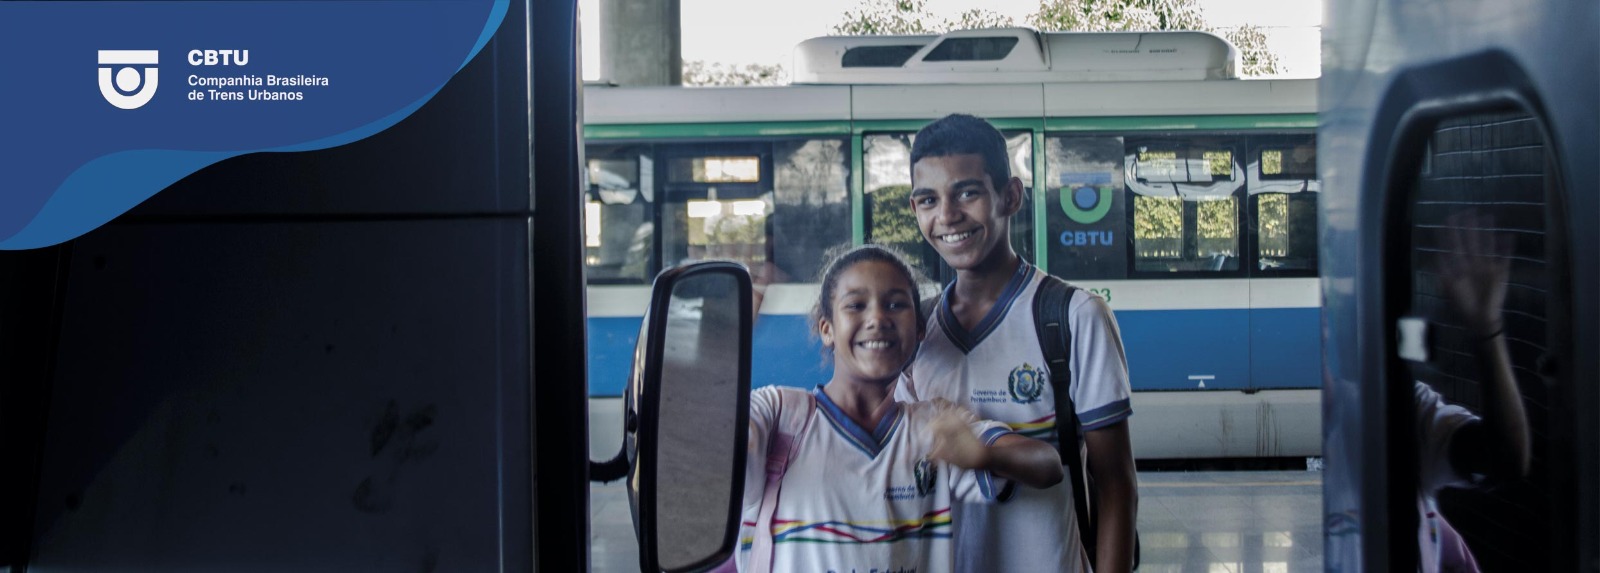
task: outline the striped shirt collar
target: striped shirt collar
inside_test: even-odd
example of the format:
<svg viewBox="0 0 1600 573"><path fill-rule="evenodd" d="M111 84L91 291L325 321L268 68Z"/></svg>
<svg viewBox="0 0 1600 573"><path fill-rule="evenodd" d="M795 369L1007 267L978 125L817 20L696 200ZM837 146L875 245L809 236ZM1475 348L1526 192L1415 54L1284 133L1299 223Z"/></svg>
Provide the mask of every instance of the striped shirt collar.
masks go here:
<svg viewBox="0 0 1600 573"><path fill-rule="evenodd" d="M963 327L950 308L951 295L956 287L955 281L946 287L938 308L940 326L948 338L964 353L969 353L991 333L1004 319L1010 309L1030 283L1036 269L1033 265L1022 262L1002 291L999 297L987 314L970 333Z"/></svg>
<svg viewBox="0 0 1600 573"><path fill-rule="evenodd" d="M888 406L888 410L871 433L858 425L835 404L823 390L823 386L818 386L813 391L819 410L832 427L863 453L869 457L877 457L899 426L902 418L902 410L898 404L893 402Z"/></svg>

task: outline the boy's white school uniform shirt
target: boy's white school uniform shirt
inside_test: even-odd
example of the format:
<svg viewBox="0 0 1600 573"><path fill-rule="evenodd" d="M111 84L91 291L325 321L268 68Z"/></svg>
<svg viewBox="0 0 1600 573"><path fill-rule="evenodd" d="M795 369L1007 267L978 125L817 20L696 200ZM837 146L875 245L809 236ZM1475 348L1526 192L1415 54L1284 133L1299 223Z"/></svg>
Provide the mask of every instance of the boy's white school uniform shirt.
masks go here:
<svg viewBox="0 0 1600 573"><path fill-rule="evenodd" d="M865 429L856 425L818 388L811 392L817 405L784 474L772 527L774 572L839 573L940 573L958 571L951 565L950 512L953 498L977 504L991 502L1007 481L980 470L968 470L927 459L934 440L927 428L940 407L933 404L894 404L875 429ZM778 394L785 391L784 407L804 406L805 391L790 388L766 387L752 392L750 408L750 442L740 536L739 571L747 571L764 491L767 444L778 423ZM1004 424L968 417L974 432L986 446L1010 432ZM798 432L800 428L784 428L785 432Z"/></svg>
<svg viewBox="0 0 1600 573"><path fill-rule="evenodd" d="M909 402L941 398L970 406L980 418L1005 422L1017 433L1055 444L1055 396L1035 325L1034 298L1045 275L1031 264L1022 263L992 309L970 332L962 328L949 309L951 285L927 324L927 334L913 364L910 384L903 381L896 390L896 399ZM956 570L967 572L1053 571L1072 572L1091 570L1081 543L1073 505L1070 479L1042 490L1017 485L1000 503L989 505L958 504L955 509ZM1112 425L1131 415L1130 391L1121 337L1110 309L1099 296L1078 288L1067 305L1072 337L1071 386L1073 402L1084 432Z"/></svg>

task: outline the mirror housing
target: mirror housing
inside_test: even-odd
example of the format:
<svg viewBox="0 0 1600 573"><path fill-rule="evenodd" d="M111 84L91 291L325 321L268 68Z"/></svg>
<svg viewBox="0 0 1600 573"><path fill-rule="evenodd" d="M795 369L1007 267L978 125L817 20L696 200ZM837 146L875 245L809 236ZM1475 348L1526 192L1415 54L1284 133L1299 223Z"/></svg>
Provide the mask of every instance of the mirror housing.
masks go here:
<svg viewBox="0 0 1600 573"><path fill-rule="evenodd" d="M735 553L744 486L749 408L752 323L751 279L747 270L737 263L712 261L671 268L657 276L635 349L633 371L626 391L624 452L629 468L627 487L639 544L641 571L674 573L706 570L726 562Z"/></svg>

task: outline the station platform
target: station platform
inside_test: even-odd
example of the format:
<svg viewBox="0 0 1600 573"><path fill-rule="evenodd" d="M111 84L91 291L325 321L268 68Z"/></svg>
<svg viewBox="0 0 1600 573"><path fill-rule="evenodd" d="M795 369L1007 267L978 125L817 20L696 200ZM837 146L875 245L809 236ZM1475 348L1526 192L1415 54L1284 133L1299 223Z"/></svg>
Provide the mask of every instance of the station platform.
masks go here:
<svg viewBox="0 0 1600 573"><path fill-rule="evenodd" d="M1142 546L1140 573L1198 572L1203 573L1293 573L1323 571L1322 502L1322 473L1318 471L1139 471L1140 488L1139 528ZM591 513L592 571L599 573L638 572L638 551L623 481L612 484L591 484ZM591 459L608 460L622 447L622 405L619 399L591 399L590 404ZM1206 468L1209 464L1161 464L1157 467Z"/></svg>
<svg viewBox="0 0 1600 573"><path fill-rule="evenodd" d="M1141 573L1199 572L1204 573L1290 573L1323 571L1322 504L1322 473L1304 471L1210 471L1190 472L1140 471L1139 529L1142 545ZM591 485L592 571L599 573L638 572L638 554L624 484L620 482Z"/></svg>

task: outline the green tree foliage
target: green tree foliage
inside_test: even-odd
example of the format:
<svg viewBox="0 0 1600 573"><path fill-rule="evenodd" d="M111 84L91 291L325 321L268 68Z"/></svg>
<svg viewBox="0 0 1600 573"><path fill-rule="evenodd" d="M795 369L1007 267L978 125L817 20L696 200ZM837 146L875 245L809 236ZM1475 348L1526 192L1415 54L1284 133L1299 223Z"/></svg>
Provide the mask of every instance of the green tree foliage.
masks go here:
<svg viewBox="0 0 1600 573"><path fill-rule="evenodd" d="M979 8L967 10L953 19L938 20L927 10L927 0L864 0L857 7L845 13L842 21L833 27L833 33L844 35L902 35L939 34L949 30L1016 26L1015 22L1009 17L990 10Z"/></svg>
<svg viewBox="0 0 1600 573"><path fill-rule="evenodd" d="M931 19L926 0L865 0L855 8L846 11L843 20L832 29L835 33L845 35L895 35L934 34L941 33L945 28Z"/></svg>
<svg viewBox="0 0 1600 573"><path fill-rule="evenodd" d="M917 225L916 218L910 207L910 185L892 185L874 189L871 194L872 208L872 241L880 243L891 243L896 244L923 241Z"/></svg>
<svg viewBox="0 0 1600 573"><path fill-rule="evenodd" d="M871 215L869 242L894 246L906 255L910 263L928 277L933 277L937 264L937 256L926 246L910 203L911 185L887 185L870 190L867 198Z"/></svg>
<svg viewBox="0 0 1600 573"><path fill-rule="evenodd" d="M1225 32L1224 36L1240 50L1243 66L1241 73L1246 76L1257 76L1273 74L1280 70L1280 61L1277 54L1266 48L1266 37L1261 28L1251 25L1245 25Z"/></svg>
<svg viewBox="0 0 1600 573"><path fill-rule="evenodd" d="M1028 24L1045 31L1135 31L1158 30L1207 30L1204 19L1195 0L1041 0L1040 9L1028 18Z"/></svg>
<svg viewBox="0 0 1600 573"><path fill-rule="evenodd" d="M1262 256L1286 257L1289 249L1288 232L1288 206L1287 195L1279 193L1264 193L1256 196L1259 215L1259 250Z"/></svg>
<svg viewBox="0 0 1600 573"><path fill-rule="evenodd" d="M1008 16L989 10L979 8L966 11L961 13L954 20L946 21L946 30L1006 27L1016 26L1015 22Z"/></svg>
<svg viewBox="0 0 1600 573"><path fill-rule="evenodd" d="M1154 197L1141 195L1135 197L1136 206L1134 222L1136 239L1182 239L1182 200L1175 197Z"/></svg>
<svg viewBox="0 0 1600 573"><path fill-rule="evenodd" d="M1198 203L1197 216L1197 231L1201 239L1232 239L1236 237L1237 232L1235 199L1231 198L1216 200L1203 200Z"/></svg>
<svg viewBox="0 0 1600 573"><path fill-rule="evenodd" d="M1038 10L1026 18L1025 24L1046 31L1137 31L1192 30L1207 31L1223 35L1239 49L1244 63L1243 76L1269 75L1280 71L1279 58L1267 48L1265 35L1259 27L1247 25L1233 30L1218 30L1207 25L1197 0L1041 0ZM842 21L833 28L834 33L849 35L938 34L949 30L1012 26L1017 25L1008 17L988 10L976 9L965 12L954 19L937 20L927 11L927 0L862 0L861 4L845 13Z"/></svg>
<svg viewBox="0 0 1600 573"><path fill-rule="evenodd" d="M1135 204L1134 225L1136 250L1141 258L1175 258L1181 256L1181 249L1183 233L1183 215L1182 200L1176 197L1154 197L1142 196L1134 196Z"/></svg>
<svg viewBox="0 0 1600 573"><path fill-rule="evenodd" d="M682 80L684 85L705 87L716 86L766 86L785 85L789 83L789 72L780 64L767 65L759 64L733 65L695 60L685 62L682 71Z"/></svg>
<svg viewBox="0 0 1600 573"><path fill-rule="evenodd" d="M1200 256L1220 255L1237 256L1238 234L1236 199L1231 197L1226 199L1202 200L1197 205L1196 229Z"/></svg>

